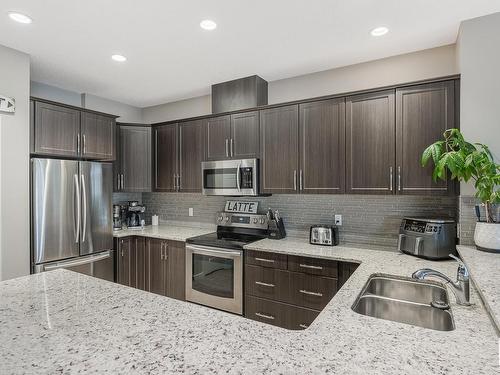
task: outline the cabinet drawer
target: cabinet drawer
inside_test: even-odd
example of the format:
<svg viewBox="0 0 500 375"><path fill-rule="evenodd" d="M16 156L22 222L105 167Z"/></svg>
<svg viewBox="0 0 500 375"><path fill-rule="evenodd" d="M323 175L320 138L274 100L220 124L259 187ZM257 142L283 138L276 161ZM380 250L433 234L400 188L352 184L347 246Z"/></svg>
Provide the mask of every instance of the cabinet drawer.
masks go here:
<svg viewBox="0 0 500 375"><path fill-rule="evenodd" d="M298 330L307 328L318 315L318 311L297 307L283 303L259 298L251 296L246 296L245 301L245 317L254 320L285 328Z"/></svg>
<svg viewBox="0 0 500 375"><path fill-rule="evenodd" d="M287 261L288 255L284 254L265 252L250 250L245 250L246 258L246 264L250 264L254 265L287 270Z"/></svg>
<svg viewBox="0 0 500 375"><path fill-rule="evenodd" d="M322 310L336 293L337 291L337 279L315 276L302 273L290 272L290 302L296 305L318 310Z"/></svg>
<svg viewBox="0 0 500 375"><path fill-rule="evenodd" d="M290 273L284 270L268 268L251 265L245 265L245 294L284 302L288 302L290 298Z"/></svg>
<svg viewBox="0 0 500 375"><path fill-rule="evenodd" d="M338 276L338 262L333 260L314 258L294 256L288 256L289 267L289 271L302 272L322 276L337 278Z"/></svg>

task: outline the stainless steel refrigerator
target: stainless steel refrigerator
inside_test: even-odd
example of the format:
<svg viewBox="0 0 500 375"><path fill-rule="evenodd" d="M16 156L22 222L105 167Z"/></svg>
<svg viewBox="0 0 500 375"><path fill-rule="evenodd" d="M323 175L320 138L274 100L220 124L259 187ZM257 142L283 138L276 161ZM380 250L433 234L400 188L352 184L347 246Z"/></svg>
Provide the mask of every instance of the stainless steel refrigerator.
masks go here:
<svg viewBox="0 0 500 375"><path fill-rule="evenodd" d="M35 273L61 268L64 268L113 281L115 277L112 226L112 163L33 158L31 162L32 176L32 234L31 238L32 248L32 266Z"/></svg>

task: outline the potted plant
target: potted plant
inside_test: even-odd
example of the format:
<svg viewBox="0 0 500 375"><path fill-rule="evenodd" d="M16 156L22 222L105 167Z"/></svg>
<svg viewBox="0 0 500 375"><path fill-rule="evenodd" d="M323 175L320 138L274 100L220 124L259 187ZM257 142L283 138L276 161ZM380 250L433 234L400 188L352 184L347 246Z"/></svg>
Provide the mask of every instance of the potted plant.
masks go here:
<svg viewBox="0 0 500 375"><path fill-rule="evenodd" d="M500 252L500 219L497 213L493 213L493 206L500 203L500 164L495 163L492 154L486 145L478 143L471 143L465 140L461 132L457 129L450 129L443 132L444 139L434 143L424 150L421 160L422 166L426 165L431 158L434 163L433 179L447 179L447 171L451 173L451 178L466 182L473 179L476 192L475 196L480 199L485 209L485 221L478 221L475 228L474 239L477 248L485 251Z"/></svg>

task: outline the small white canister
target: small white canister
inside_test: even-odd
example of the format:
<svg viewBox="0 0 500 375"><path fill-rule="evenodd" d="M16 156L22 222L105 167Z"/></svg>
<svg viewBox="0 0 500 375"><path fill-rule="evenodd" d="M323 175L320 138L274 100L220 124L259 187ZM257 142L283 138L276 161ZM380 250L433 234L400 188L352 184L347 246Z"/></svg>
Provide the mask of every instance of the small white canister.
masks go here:
<svg viewBox="0 0 500 375"><path fill-rule="evenodd" d="M159 216L157 215L152 215L152 225L154 226L158 226L159 224Z"/></svg>

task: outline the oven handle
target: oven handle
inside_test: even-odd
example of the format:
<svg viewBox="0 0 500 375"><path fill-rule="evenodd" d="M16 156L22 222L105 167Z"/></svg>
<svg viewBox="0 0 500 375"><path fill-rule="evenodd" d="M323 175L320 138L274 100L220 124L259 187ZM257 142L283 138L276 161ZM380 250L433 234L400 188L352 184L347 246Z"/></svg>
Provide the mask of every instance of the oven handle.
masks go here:
<svg viewBox="0 0 500 375"><path fill-rule="evenodd" d="M215 248L202 246L192 245L190 244L186 246L186 250L190 250L192 253L208 255L222 255L226 257L227 258L231 258L240 257L241 255L241 251L223 250L219 250Z"/></svg>

